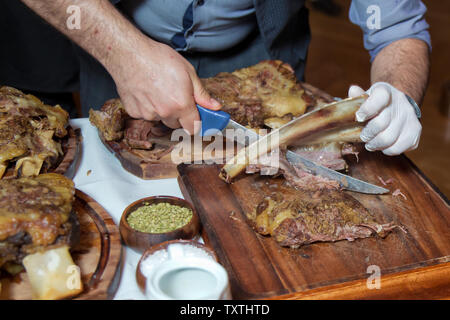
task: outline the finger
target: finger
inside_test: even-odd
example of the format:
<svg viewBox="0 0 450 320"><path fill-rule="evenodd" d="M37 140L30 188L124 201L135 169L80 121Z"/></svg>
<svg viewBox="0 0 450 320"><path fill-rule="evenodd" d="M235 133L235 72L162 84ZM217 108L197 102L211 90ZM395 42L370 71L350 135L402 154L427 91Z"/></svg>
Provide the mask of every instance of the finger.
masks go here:
<svg viewBox="0 0 450 320"><path fill-rule="evenodd" d="M140 111L139 111L134 108L130 108L132 109L126 109L127 112L130 117L135 119L139 119L141 116Z"/></svg>
<svg viewBox="0 0 450 320"><path fill-rule="evenodd" d="M422 127L418 121L413 127L408 129L406 133L401 135L395 144L388 148L382 151L385 154L391 156L402 154L402 153L407 151L414 150L419 146L420 138Z"/></svg>
<svg viewBox="0 0 450 320"><path fill-rule="evenodd" d="M402 124L398 123L391 123L386 129L377 135L366 144L366 149L370 151L379 150L384 150L394 145L399 138L402 130Z"/></svg>
<svg viewBox="0 0 450 320"><path fill-rule="evenodd" d="M120 95L121 102L128 115L133 118L137 119L141 118L141 113L139 109L133 101L132 100L134 99L129 99L128 97L124 95Z"/></svg>
<svg viewBox="0 0 450 320"><path fill-rule="evenodd" d="M348 97L352 98L355 97L359 96L364 94L365 92L362 88L356 85L351 85L348 91Z"/></svg>
<svg viewBox="0 0 450 320"><path fill-rule="evenodd" d="M191 135L195 134L199 131L201 126L200 123L200 118L198 112L196 108L192 108L192 110L190 110L183 115L179 120L180 125Z"/></svg>
<svg viewBox="0 0 450 320"><path fill-rule="evenodd" d="M194 95L195 102L201 106L212 110L218 110L222 107L220 103L216 100L210 96L210 95L202 84L200 80L197 76L198 75L191 75L191 80L193 85Z"/></svg>
<svg viewBox="0 0 450 320"><path fill-rule="evenodd" d="M181 126L179 121L177 120L179 119L169 119L167 118L162 120L163 124L164 124L168 127L173 129L180 128Z"/></svg>
<svg viewBox="0 0 450 320"><path fill-rule="evenodd" d="M357 121L362 122L372 118L378 114L386 107L390 104L391 98L391 94L389 88L380 85L374 88L371 93L368 99L364 102L356 113L356 117Z"/></svg>
<svg viewBox="0 0 450 320"><path fill-rule="evenodd" d="M368 142L371 140L380 133L386 129L391 121L391 113L388 109L384 109L380 114L368 122L361 132L360 137L363 142Z"/></svg>
<svg viewBox="0 0 450 320"><path fill-rule="evenodd" d="M151 106L146 106L148 107L140 107L140 118L146 120L152 121L157 120L159 120L159 116L157 114Z"/></svg>

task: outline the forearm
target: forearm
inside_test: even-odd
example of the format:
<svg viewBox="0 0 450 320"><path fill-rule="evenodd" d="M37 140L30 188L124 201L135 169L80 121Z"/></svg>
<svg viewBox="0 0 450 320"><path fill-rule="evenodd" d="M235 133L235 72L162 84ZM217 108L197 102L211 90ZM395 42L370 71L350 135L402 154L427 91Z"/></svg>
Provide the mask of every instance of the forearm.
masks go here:
<svg viewBox="0 0 450 320"><path fill-rule="evenodd" d="M137 45L141 40L153 41L147 38L135 27L107 0L21 0L28 6L39 15L61 32L88 52L100 62L110 73L116 68L120 68L120 57L129 54ZM81 12L80 21L80 29L69 29L66 24L68 17L67 8L72 5L78 6Z"/></svg>
<svg viewBox="0 0 450 320"><path fill-rule="evenodd" d="M376 82L387 82L410 96L419 104L421 104L427 86L429 71L429 49L426 43L417 39L402 39L392 43L381 50L375 58L372 64L371 71L371 80L372 84Z"/></svg>

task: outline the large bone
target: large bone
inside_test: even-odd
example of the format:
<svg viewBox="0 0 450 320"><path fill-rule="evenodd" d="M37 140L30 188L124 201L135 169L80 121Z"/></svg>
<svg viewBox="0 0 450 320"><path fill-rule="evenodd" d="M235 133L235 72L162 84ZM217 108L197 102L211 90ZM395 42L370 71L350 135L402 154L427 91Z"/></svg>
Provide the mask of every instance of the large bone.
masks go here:
<svg viewBox="0 0 450 320"><path fill-rule="evenodd" d="M357 143L362 142L360 138L361 131L364 126L364 123L356 123L356 122L345 128L340 127L322 132L320 132L302 139L295 141L288 146L308 146L321 145L334 142L351 143Z"/></svg>
<svg viewBox="0 0 450 320"><path fill-rule="evenodd" d="M227 182L229 182L240 173L251 163L256 163L259 157L268 153L276 150L280 147L284 148L289 145L296 144L300 141L306 138L317 134L326 130L333 130L338 128L347 127L355 123L355 113L363 102L368 98L366 94L361 96L347 99L329 104L295 119L283 126L262 137L245 148L241 149L236 155L225 164L220 173L220 177Z"/></svg>

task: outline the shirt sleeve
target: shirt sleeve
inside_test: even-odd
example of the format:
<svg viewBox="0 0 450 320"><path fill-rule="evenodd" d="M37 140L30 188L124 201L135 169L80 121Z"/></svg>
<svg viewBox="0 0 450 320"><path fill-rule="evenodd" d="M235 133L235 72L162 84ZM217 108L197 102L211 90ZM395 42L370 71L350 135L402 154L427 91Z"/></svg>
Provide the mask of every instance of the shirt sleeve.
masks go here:
<svg viewBox="0 0 450 320"><path fill-rule="evenodd" d="M364 47L368 50L372 60L384 47L397 40L408 38L414 38L422 40L426 42L431 50L431 39L428 30L429 26L424 18L427 8L420 0L392 0L388 1L378 0L353 0L350 7L349 16L351 22L361 27L364 35Z"/></svg>

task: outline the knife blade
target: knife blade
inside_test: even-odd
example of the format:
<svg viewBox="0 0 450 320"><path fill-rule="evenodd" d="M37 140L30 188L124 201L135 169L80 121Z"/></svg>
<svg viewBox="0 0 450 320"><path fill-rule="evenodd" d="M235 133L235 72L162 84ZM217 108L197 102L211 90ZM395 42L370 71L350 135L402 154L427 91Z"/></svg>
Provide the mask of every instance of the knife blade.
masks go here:
<svg viewBox="0 0 450 320"><path fill-rule="evenodd" d="M389 192L389 190L352 177L333 170L315 163L289 150L286 153L287 160L293 165L300 167L301 169L314 175L318 175L338 182L342 188L352 191L369 194L384 194ZM243 130L248 140L244 142L246 146L251 143L259 139L260 137L255 131L251 130L231 119L229 114L223 111L215 111L207 109L197 105L202 123L200 134L202 136L211 135L223 130L228 129Z"/></svg>

